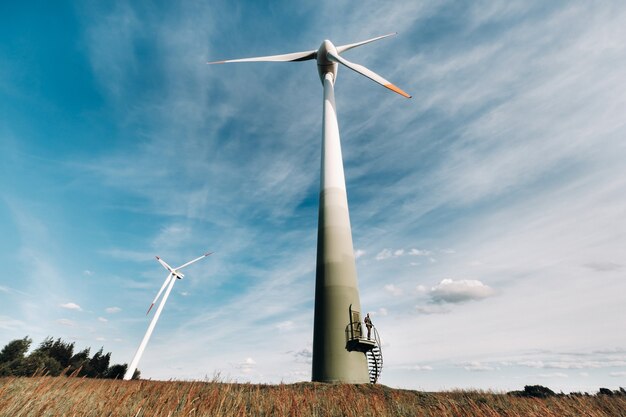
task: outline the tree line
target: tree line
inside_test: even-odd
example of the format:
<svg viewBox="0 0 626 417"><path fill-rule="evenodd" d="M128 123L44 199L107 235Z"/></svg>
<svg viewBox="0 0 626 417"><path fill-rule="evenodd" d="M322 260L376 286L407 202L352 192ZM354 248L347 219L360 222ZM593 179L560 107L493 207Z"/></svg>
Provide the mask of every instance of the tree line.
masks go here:
<svg viewBox="0 0 626 417"><path fill-rule="evenodd" d="M30 353L28 353L33 340L27 336L22 339L18 339L8 342L0 352L0 376L25 376L44 375L57 376L61 375L94 378L122 379L127 369L127 364L110 364L111 352L103 353L103 347L90 357L90 347L74 353L75 343L64 342L59 338L55 340L51 337L46 338L39 346ZM134 374L132 379L139 379L140 373L137 369Z"/></svg>
<svg viewBox="0 0 626 417"><path fill-rule="evenodd" d="M523 391L513 391L506 393L509 395L522 397L539 398L546 398L566 395L562 393L558 394L546 387L539 385L526 385ZM618 396L626 396L626 389L620 386L619 390L613 390L606 388L600 388L597 395ZM583 393L579 392L571 392L568 396L590 396L588 392Z"/></svg>

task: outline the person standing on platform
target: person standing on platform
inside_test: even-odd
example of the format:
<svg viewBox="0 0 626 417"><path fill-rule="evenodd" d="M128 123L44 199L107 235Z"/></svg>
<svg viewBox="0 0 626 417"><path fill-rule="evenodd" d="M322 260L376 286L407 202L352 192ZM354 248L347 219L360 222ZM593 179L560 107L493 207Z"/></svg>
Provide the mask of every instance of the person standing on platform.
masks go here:
<svg viewBox="0 0 626 417"><path fill-rule="evenodd" d="M367 339L370 340L371 334L371 330L373 326L372 322L370 318L369 313L367 313L365 318L364 319L365 326L367 327Z"/></svg>

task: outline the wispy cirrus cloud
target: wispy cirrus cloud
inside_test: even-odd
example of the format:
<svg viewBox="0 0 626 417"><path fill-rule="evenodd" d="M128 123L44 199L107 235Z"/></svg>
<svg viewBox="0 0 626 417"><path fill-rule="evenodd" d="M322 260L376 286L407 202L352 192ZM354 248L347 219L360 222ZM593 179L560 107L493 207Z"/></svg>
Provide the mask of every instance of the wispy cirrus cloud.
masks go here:
<svg viewBox="0 0 626 417"><path fill-rule="evenodd" d="M404 101L353 72L340 70L337 99L363 310L377 312L376 323L390 349L385 361L408 363L417 355L437 365L423 382L390 371L383 383L432 389L446 385L436 372L454 372L455 385L471 384L490 372L466 374L464 367L504 367L488 357L513 356L521 351L558 346L593 349L623 345L623 256L626 183L623 176L625 86L624 9L611 3L600 5L494 1L489 4L395 2L381 15L375 2L365 1L356 11L349 3L316 3L317 20L309 6L284 6L260 17L256 7L244 7L237 13L219 0L207 8L191 3L168 7L121 1L112 6L78 5L85 65L96 85L97 104L80 109L91 124L76 129L81 143L106 143L105 147L70 148L71 138L62 141L67 179L44 187L39 183L49 177L38 160L34 174L37 193L12 205L22 246L18 254L24 294L8 293L24 324L36 323L67 300L82 300L81 304L124 307L100 336L119 343L120 356L130 357L146 324L138 319L163 280L152 257L157 254L182 262L214 246L219 255L186 276L172 295L151 349L163 362L145 358L145 376L201 378L226 364L239 364L252 357L257 363L252 372L231 371L263 382L309 378L310 364L274 350L277 343L290 352L300 352L311 342L321 119L321 91L314 62L284 65L256 64L206 68L205 60L278 53L316 47L325 36L341 44L397 30L400 35L350 52L349 58L374 70L417 97ZM532 361L540 369L590 370L586 384L593 385L598 363L619 363L620 358L588 357L585 362L544 352L512 359L509 371L524 378ZM87 270L99 271L89 278L91 297L79 293L70 277ZM5 146L12 161L24 161L23 155L11 152L22 143L44 150L47 142L29 144L30 132ZM64 198L58 204L39 200L46 187ZM54 221L33 209L37 206L64 210ZM49 294L49 288L57 288L45 309L28 297ZM553 377L563 388L576 387L575 372L568 378ZM247 28L224 41L223 33L231 27ZM174 353L167 341L189 340ZM81 201L75 207L66 205L73 195ZM276 333L274 343L266 342L268 332ZM53 229L71 218L71 227ZM463 359L454 347L463 342ZM73 333L85 331L78 320ZM45 102L62 104L58 96Z"/></svg>
<svg viewBox="0 0 626 417"><path fill-rule="evenodd" d="M6 316L2 315L1 317L0 315L0 328L1 328L5 330L10 330L14 331L19 329L20 330L24 328L25 327L25 323L23 321Z"/></svg>
<svg viewBox="0 0 626 417"><path fill-rule="evenodd" d="M571 275L569 270L554 265L554 258L565 264L582 252L590 256L588 263L619 258L594 256L582 242L610 236L608 225L617 224L623 203L617 196L622 187L619 158L605 158L607 154L623 155L612 132L620 132L620 72L610 69L623 60L618 45L603 43L602 32L620 36L619 11L610 17L605 9L590 10L582 6L513 5L502 2L488 6L463 5L454 18L441 15L448 4L430 6L400 3L390 9L395 29L407 34L388 41L399 60L390 59L383 44L354 51L354 58L419 96L421 100L402 104L353 74L343 72L337 86L355 242L368 256L360 256L362 296L376 308L383 305L394 314L377 318L392 335L397 328L390 318L402 314L402 326L426 327L419 337L403 333L404 341L392 340L392 346L419 346L424 336L444 347L452 335L477 326L487 335L495 328L526 336L527 343L549 343L550 338L537 336L522 318L545 310L556 298L526 297L533 302L520 307L514 297L534 294L533 282L545 282L545 290L563 288L563 300L577 293L555 277ZM113 153L97 160L88 168L109 187L120 188L140 198L140 204L126 209L157 213L170 219L159 228L186 227L209 218L239 243L224 249L246 253L258 245L273 254L297 251L285 242L312 241L299 260L314 259L314 225L315 211L299 212L295 209L315 202L318 161L319 115L316 102L301 99L320 92L315 73L307 79L307 66L280 68L281 83L298 94L280 95L273 90L276 66L232 66L227 71L233 78L265 81L238 83L226 92L222 85L225 72L194 67L193 56L202 54L189 45L201 43L203 34L185 34L163 44L171 59L161 63L166 82L163 102L147 94L125 118L127 122L153 127L140 132L146 141L127 152ZM186 334L234 313L255 318L254 326L304 322L289 315L312 302L301 286L286 294L280 286L296 283L293 278L310 279L313 261L285 279L286 262L283 257L270 266L253 257L260 266L232 276L254 277L251 286L243 285L236 297L227 298L237 306L256 305L254 309L220 306L224 313L203 312L180 332ZM102 84L132 85L134 62L126 47L120 57L93 57L97 61L127 69ZM114 41L133 45L145 29L165 23L166 32L179 33L176 24L153 18L122 30ZM385 284L398 288L425 288L416 295L425 304L414 308L395 300L389 304ZM365 38L380 29L381 21L362 11L359 29ZM489 316L480 303L462 302L487 299L497 304L502 322ZM468 349L487 351L507 343L493 339L488 347L458 335L469 343ZM349 27L339 25L332 38L359 38ZM469 265L482 280L453 279ZM242 40L235 39L229 47L211 54L241 53ZM250 56L267 53L265 45L252 42L246 51ZM410 272L391 260L408 259L421 265ZM222 337L243 332L246 326L238 323L232 331L214 329ZM316 35L313 29L303 31L293 43L304 43ZM129 14L128 24L135 22L137 13L120 8L114 20ZM436 29L442 18L454 28L441 34ZM587 292L589 304L602 298L599 290ZM181 154L187 155L184 165L165 164ZM377 118L362 119L363 102ZM455 254L435 252L436 247L455 247ZM464 308L465 322L454 314L456 308ZM150 243L167 244L156 232ZM107 35L108 28L98 26L94 34ZM111 94L115 101L126 93L115 89ZM206 92L222 92L220 103ZM577 58L581 50L589 52L584 63ZM192 232L180 235L194 241L199 235ZM141 114L147 110L158 117L149 120ZM591 44L608 46L605 50L588 48ZM234 262L219 261L227 271ZM457 329L443 335L440 328ZM385 119L385 130L375 121ZM381 284L380 277L394 276ZM245 151L254 145L255 155Z"/></svg>

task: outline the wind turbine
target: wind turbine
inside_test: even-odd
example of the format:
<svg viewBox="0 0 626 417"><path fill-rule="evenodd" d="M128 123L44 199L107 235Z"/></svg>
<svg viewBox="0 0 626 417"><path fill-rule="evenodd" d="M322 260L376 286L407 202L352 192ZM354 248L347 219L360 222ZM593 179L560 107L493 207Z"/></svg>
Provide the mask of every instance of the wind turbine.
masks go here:
<svg viewBox="0 0 626 417"><path fill-rule="evenodd" d="M346 342L347 327L359 321L360 303L343 165L334 94L334 89L339 63L356 72L407 98L411 96L384 78L361 65L351 62L339 55L354 48L394 35L393 33L359 42L335 47L331 41L325 39L318 49L287 54L209 62L209 64L245 62L295 62L315 59L324 93L323 104L323 122L317 256L312 373L312 380L322 382L367 383L369 379L366 358L360 351L350 349Z"/></svg>
<svg viewBox="0 0 626 417"><path fill-rule="evenodd" d="M185 275L178 271L212 254L210 253L205 253L205 254L174 269L158 256L156 256L157 261L168 271L168 275L150 306L146 314L147 315L155 304L165 289L165 293L147 330L139 346L131 363L124 376L124 380L131 380L147 344L150 338L167 299L177 279L183 279Z"/></svg>

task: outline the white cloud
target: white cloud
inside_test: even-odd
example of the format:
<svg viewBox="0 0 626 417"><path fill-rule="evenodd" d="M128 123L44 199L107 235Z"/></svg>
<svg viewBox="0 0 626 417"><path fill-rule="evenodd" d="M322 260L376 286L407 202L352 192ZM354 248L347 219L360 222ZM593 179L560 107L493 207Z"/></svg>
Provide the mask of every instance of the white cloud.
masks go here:
<svg viewBox="0 0 626 417"><path fill-rule="evenodd" d="M388 284L384 286L385 291L386 291L394 296L399 296L403 294L403 290L400 288L399 288L393 284Z"/></svg>
<svg viewBox="0 0 626 417"><path fill-rule="evenodd" d="M248 356L245 360L234 365L233 366L238 369L239 369L245 374L251 373L257 365L256 361L252 358Z"/></svg>
<svg viewBox="0 0 626 417"><path fill-rule="evenodd" d="M626 360L618 359L613 359L609 357L601 357L591 361L588 354L580 354L572 357L554 361L531 360L527 361L521 361L517 362L517 365L540 369L594 369L626 366Z"/></svg>
<svg viewBox="0 0 626 417"><path fill-rule="evenodd" d="M491 366L482 363L477 361L472 361L463 365L463 368L468 371L475 372L491 371L495 369Z"/></svg>
<svg viewBox="0 0 626 417"><path fill-rule="evenodd" d="M90 270L84 270L83 273L83 275L88 276L93 276L94 274L94 272Z"/></svg>
<svg viewBox="0 0 626 417"><path fill-rule="evenodd" d="M122 309L118 307L109 307L104 310L108 313L111 314L112 314L120 312Z"/></svg>
<svg viewBox="0 0 626 417"><path fill-rule="evenodd" d="M106 338L102 337L103 336L99 336L94 339L97 341L106 341Z"/></svg>
<svg viewBox="0 0 626 417"><path fill-rule="evenodd" d="M358 259L366 254L366 251L360 249L356 249L354 253L355 259Z"/></svg>
<svg viewBox="0 0 626 417"><path fill-rule="evenodd" d="M443 279L439 284L431 288L430 294L434 301L439 301L451 303L458 303L473 300L480 300L492 296L495 292L492 288L484 284L478 280L463 280Z"/></svg>
<svg viewBox="0 0 626 417"><path fill-rule="evenodd" d="M394 250L389 248L385 248L376 255L375 260L383 260L400 257L407 255L412 256L417 256L424 257L429 256L432 263L436 261L429 255L432 255L432 251L415 249L415 248L410 249L408 252L403 249L398 249ZM418 263L414 263L414 265L419 265Z"/></svg>
<svg viewBox="0 0 626 417"><path fill-rule="evenodd" d="M105 323L108 322L108 319L107 319L103 317L98 317L98 321Z"/></svg>
<svg viewBox="0 0 626 417"><path fill-rule="evenodd" d="M540 378L547 378L545 379L554 378L568 378L568 375L564 373L558 372L554 372L556 373L548 373L535 375Z"/></svg>
<svg viewBox="0 0 626 417"><path fill-rule="evenodd" d="M59 324L66 326L73 327L77 324L73 321L68 319L58 319L56 322Z"/></svg>
<svg viewBox="0 0 626 417"><path fill-rule="evenodd" d="M523 366L534 368L542 368L544 367L544 363L541 361L522 361L517 363L518 365Z"/></svg>
<svg viewBox="0 0 626 417"><path fill-rule="evenodd" d="M584 368L589 367L588 364L582 363L565 362L561 361L562 362L551 362L545 363L544 367L546 368L561 369L580 369Z"/></svg>
<svg viewBox="0 0 626 417"><path fill-rule="evenodd" d="M614 377L626 377L626 371L619 371L617 372L611 372L610 371L609 376Z"/></svg>
<svg viewBox="0 0 626 417"><path fill-rule="evenodd" d="M60 304L59 306L65 309L73 310L82 311L82 309L78 304L71 302L67 302L69 303Z"/></svg>
<svg viewBox="0 0 626 417"><path fill-rule="evenodd" d="M413 248L407 253L411 256L429 256L433 253L430 251L426 250L422 250L414 248Z"/></svg>
<svg viewBox="0 0 626 417"><path fill-rule="evenodd" d="M409 366L403 369L406 369L416 371L432 371L433 369L433 367L432 366L424 365L416 365L412 366Z"/></svg>
<svg viewBox="0 0 626 417"><path fill-rule="evenodd" d="M393 255L391 250L389 249L384 249L376 255L375 259L378 260L383 260L391 258Z"/></svg>
<svg viewBox="0 0 626 417"><path fill-rule="evenodd" d="M382 316L386 316L388 315L388 311L387 308L381 307L380 309L379 307L378 314Z"/></svg>

